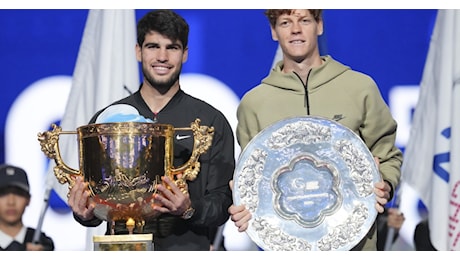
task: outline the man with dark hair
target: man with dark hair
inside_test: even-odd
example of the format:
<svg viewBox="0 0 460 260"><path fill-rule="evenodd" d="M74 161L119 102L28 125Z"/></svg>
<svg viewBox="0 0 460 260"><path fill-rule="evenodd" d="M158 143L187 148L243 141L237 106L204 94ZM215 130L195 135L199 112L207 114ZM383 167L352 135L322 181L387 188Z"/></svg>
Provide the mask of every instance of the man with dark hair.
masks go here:
<svg viewBox="0 0 460 260"><path fill-rule="evenodd" d="M29 190L29 184L26 172L21 168L10 165L1 165L0 168L0 251L42 251L40 250L50 251L54 250L54 244L52 239L42 232L39 237L39 241L33 241L36 230L30 227L25 227L22 218L26 208L29 205L31 197Z"/></svg>
<svg viewBox="0 0 460 260"><path fill-rule="evenodd" d="M143 82L138 91L127 97L114 103L110 107L131 107L131 111L137 111L139 115L159 124L170 124L176 127L184 127L199 118L202 124L214 128L214 134L211 146L206 153L200 156L200 170L196 179L187 183L186 192L182 192L175 182L167 177L164 178L164 184L157 185L157 193L154 198L157 203L153 208L154 212L160 213L159 217L147 220L143 228L143 233L153 233L154 250L210 250L213 231L228 220L229 216L227 209L232 203L232 196L228 183L232 177L235 164L234 153L234 137L230 124L222 113L207 103L189 95L181 89L179 79L183 63L187 62L189 25L181 16L170 10L149 11L137 24L137 34L136 56L142 66ZM94 205L87 203L90 195L87 184L82 179L78 177L71 191L68 202L74 213L75 219L83 225L92 227L100 225L102 221L94 216ZM187 162L193 151L193 138L188 135L174 138L174 166L180 166ZM90 123L99 122L104 115L105 108L94 115ZM115 223L115 235L126 231L123 222ZM107 223L107 235L111 233L110 223Z"/></svg>

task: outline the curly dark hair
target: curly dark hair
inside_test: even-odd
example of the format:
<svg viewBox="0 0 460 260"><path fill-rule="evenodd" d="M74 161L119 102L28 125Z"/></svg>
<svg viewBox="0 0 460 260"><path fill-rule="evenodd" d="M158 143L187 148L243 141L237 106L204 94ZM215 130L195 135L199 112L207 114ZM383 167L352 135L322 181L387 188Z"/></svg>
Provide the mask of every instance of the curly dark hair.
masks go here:
<svg viewBox="0 0 460 260"><path fill-rule="evenodd" d="M157 32L167 37L174 42L178 39L182 44L184 49L187 47L188 43L189 26L185 19L173 11L169 10L157 10L155 11L150 11L140 19L137 25L137 42L141 47L145 39L145 35L153 31Z"/></svg>

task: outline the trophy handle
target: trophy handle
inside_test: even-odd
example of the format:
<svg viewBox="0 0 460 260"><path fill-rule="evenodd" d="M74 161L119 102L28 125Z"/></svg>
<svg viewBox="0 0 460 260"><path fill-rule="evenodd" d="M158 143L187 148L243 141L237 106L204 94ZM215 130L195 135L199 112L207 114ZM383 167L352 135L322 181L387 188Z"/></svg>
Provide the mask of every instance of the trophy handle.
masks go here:
<svg viewBox="0 0 460 260"><path fill-rule="evenodd" d="M74 169L70 167L64 163L60 153L59 144L59 134L78 134L74 131L62 131L62 128L56 125L57 124L52 124L53 131L46 131L42 133L38 133L38 140L41 146L41 151L50 159L54 159L56 165L53 169L54 173L60 184L69 183L69 191L75 183L75 179L70 176L82 175L79 171Z"/></svg>
<svg viewBox="0 0 460 260"><path fill-rule="evenodd" d="M199 157L207 151L211 145L214 133L214 127L202 126L199 125L201 120L197 118L193 123L192 121L190 128L175 128L175 131L188 130L192 130L194 138L194 144L191 156L187 162L183 165L177 168L171 169L171 177L178 174L182 173L182 178L175 180L177 186L184 192L185 185L187 180L190 181L195 180L200 170L200 162L198 161Z"/></svg>

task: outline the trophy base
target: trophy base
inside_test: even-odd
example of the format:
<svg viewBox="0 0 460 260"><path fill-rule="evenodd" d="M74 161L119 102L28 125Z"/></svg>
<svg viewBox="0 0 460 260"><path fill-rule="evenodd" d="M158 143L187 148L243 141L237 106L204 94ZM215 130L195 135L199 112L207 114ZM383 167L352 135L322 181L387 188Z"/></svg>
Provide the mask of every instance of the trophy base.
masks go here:
<svg viewBox="0 0 460 260"><path fill-rule="evenodd" d="M154 251L153 242L153 234L130 234L128 235L111 235L93 236L94 251Z"/></svg>

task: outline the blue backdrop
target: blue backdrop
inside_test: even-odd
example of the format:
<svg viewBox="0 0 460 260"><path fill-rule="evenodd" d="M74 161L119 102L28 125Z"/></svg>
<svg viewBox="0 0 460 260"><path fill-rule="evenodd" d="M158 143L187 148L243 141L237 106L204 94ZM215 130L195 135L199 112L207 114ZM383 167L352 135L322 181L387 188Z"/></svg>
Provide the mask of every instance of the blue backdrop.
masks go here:
<svg viewBox="0 0 460 260"><path fill-rule="evenodd" d="M370 74L377 81L385 99L388 100L388 92L391 87L397 85L418 84L420 81L432 28L437 10L324 10L326 52L355 69ZM0 162L4 161L4 123L10 106L23 89L39 79L54 75L72 75L88 10L0 10L0 58L0 71L3 84L0 99L0 122L2 131L0 135ZM191 26L190 41L190 57L184 68L184 72L196 72L210 75L222 81L232 88L239 97L267 75L272 63L277 44L272 41L268 24L262 10L176 10L187 19ZM136 10L138 19L148 10Z"/></svg>
<svg viewBox="0 0 460 260"><path fill-rule="evenodd" d="M418 10L324 10L325 34L322 38L322 53L331 55L354 69L368 74L375 79L385 100L390 103L390 91L394 86L418 85L421 79L432 29L436 16L436 10ZM23 90L40 79L57 75L72 75L87 16L89 10L0 10L0 69L2 84L0 99L0 163L5 163L5 124L10 107ZM277 47L277 42L272 41L268 22L262 10L181 10L175 10L186 18L190 25L189 58L183 68L183 72L206 74L220 80L232 89L239 98L269 73ZM149 10L136 10L137 20ZM34 114L34 107L27 107L31 116L40 116ZM38 142L29 145L39 146Z"/></svg>

